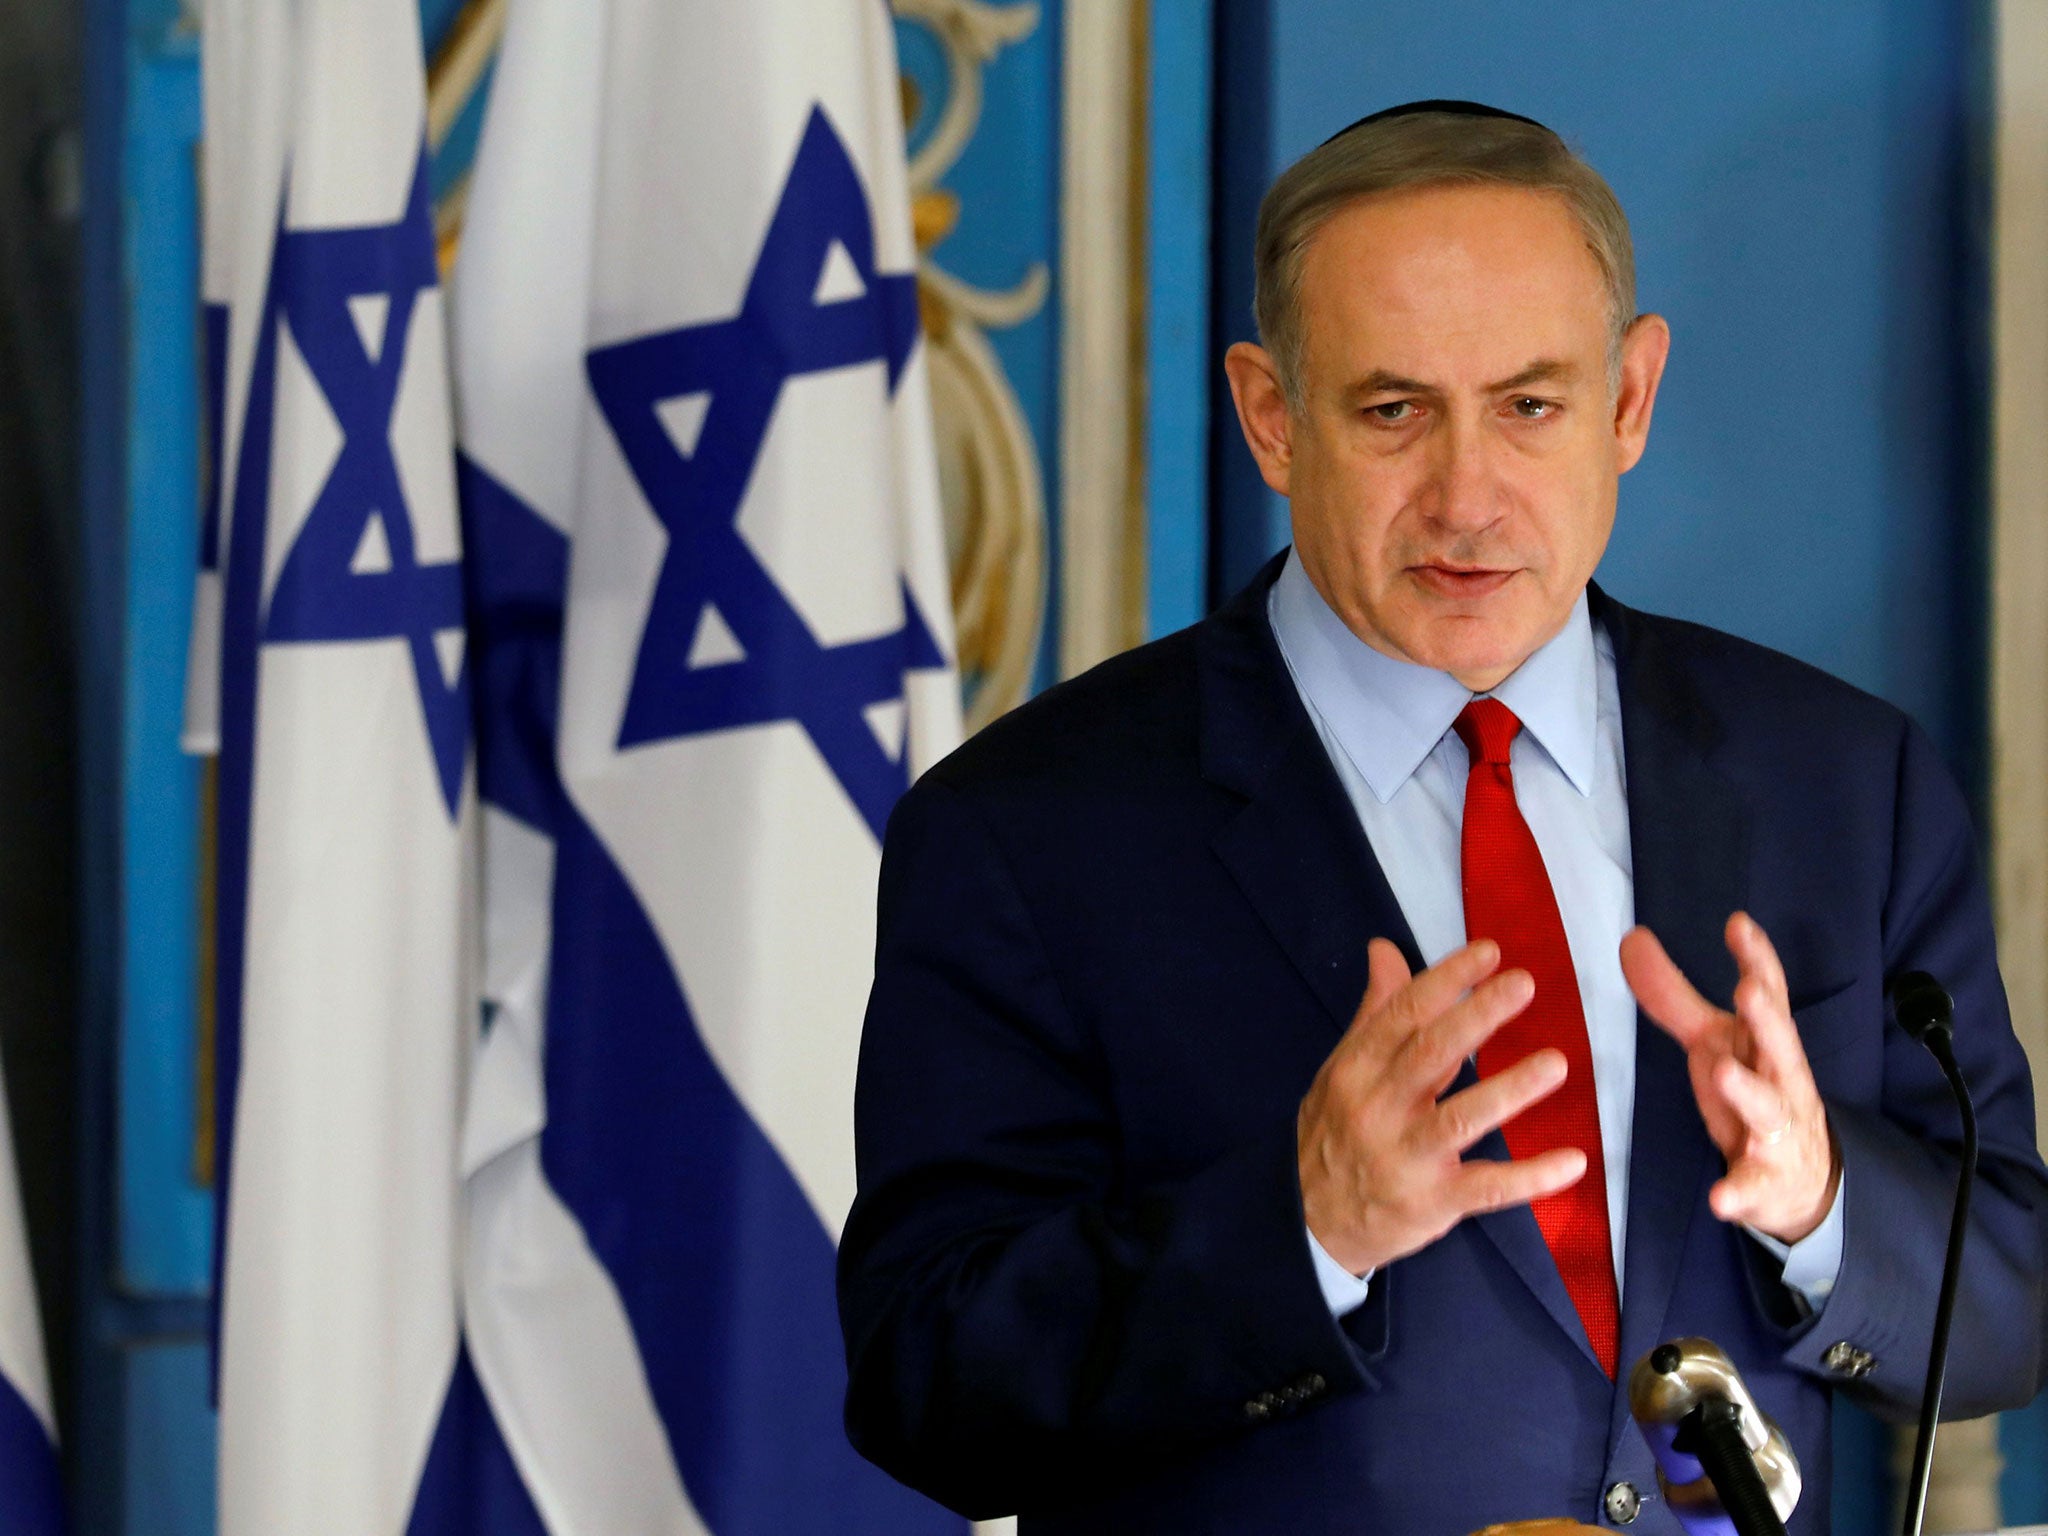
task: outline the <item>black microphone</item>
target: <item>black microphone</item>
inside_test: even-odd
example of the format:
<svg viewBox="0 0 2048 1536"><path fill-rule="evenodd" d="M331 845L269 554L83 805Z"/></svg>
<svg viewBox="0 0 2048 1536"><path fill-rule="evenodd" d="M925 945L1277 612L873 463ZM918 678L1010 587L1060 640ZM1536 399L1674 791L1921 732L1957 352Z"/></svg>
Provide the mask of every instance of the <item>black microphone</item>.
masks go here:
<svg viewBox="0 0 2048 1536"><path fill-rule="evenodd" d="M1784 1520L1792 1514L1802 1490L1798 1462L1781 1431L1759 1409L1729 1357L1708 1339L1692 1337L1669 1341L1646 1354L1632 1370L1629 1387L1631 1411L1650 1446L1657 1465L1659 1486L1673 1514L1692 1536L1785 1536Z"/></svg>
<svg viewBox="0 0 2048 1536"><path fill-rule="evenodd" d="M1956 1100L1962 1123L1962 1159L1935 1319L1911 1476L1906 1490L1904 1536L1921 1536L1936 1428L1944 1384L1946 1359L1965 1240L1970 1199L1978 1158L1978 1134L1973 1102L1953 1052L1953 1001L1944 988L1929 974L1917 970L1898 977L1886 985L1887 998L1898 1024L1934 1056Z"/></svg>

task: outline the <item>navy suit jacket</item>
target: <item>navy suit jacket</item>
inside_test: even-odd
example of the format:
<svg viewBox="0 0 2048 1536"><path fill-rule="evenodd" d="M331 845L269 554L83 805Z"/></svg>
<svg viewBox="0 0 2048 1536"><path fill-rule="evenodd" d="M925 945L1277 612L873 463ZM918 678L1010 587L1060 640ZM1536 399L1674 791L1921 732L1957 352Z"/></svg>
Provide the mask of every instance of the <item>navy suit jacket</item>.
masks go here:
<svg viewBox="0 0 2048 1536"><path fill-rule="evenodd" d="M1365 992L1369 937L1392 937L1420 969L1415 943L1281 660L1264 612L1277 564L1203 624L1110 661L998 721L925 776L898 805L885 842L876 976L862 1046L856 1113L859 1193L841 1244L840 1293L850 1370L847 1424L857 1448L904 1481L975 1516L1021 1511L1026 1533L1466 1532L1492 1521L1560 1514L1600 1525L1603 1490L1626 1479L1648 1499L1635 1530L1677 1532L1626 1404L1627 1367L1667 1336L1705 1334L1726 1349L1799 1454L1809 1486L1791 1530L1827 1530L1831 1394L1844 1389L1899 1417L1917 1409L1957 1164L1958 1118L1935 1064L1884 1017L1886 979L1924 968L1956 996L1956 1049L1980 1107L1983 1152L1945 1404L1958 1417L2026 1402L2041 1384L2048 1177L2036 1152L2031 1087L1996 968L1988 903L1966 806L1924 735L1898 710L1796 661L1714 631L1592 599L1616 646L1637 912L1706 995L1727 1004L1735 974L1720 933L1732 909L1753 912L1783 955L1796 1019L1846 1161L1846 1242L1838 1286L1810 1317L1754 1241L1710 1215L1704 1193L1724 1168L1695 1108L1681 1051L1640 1021L1618 1386L1602 1373L1528 1209L1475 1218L1376 1275L1366 1306L1333 1322L1306 1249L1296 1168L1295 1111ZM1839 1341L1875 1362L1860 1380L1827 1362ZM1497 1133L1472 1155L1506 1156Z"/></svg>

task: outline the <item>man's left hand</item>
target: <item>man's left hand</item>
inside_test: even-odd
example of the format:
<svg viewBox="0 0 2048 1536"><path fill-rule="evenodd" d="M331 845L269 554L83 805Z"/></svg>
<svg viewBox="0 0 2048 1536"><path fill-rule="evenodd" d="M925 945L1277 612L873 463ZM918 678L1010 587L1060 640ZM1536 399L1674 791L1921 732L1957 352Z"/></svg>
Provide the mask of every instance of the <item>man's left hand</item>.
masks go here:
<svg viewBox="0 0 2048 1536"><path fill-rule="evenodd" d="M1623 938L1619 954L1624 974L1643 1011L1685 1049L1695 1098L1710 1135L1727 1160L1727 1173L1710 1190L1709 1206L1723 1221L1738 1222L1785 1243L1796 1243L1815 1230L1830 1210L1840 1181L1840 1156L1791 1014L1785 974L1774 948L1756 921L1738 911L1728 920L1724 939L1739 968L1734 1013L1714 1007L1693 987L1648 928L1636 927Z"/></svg>

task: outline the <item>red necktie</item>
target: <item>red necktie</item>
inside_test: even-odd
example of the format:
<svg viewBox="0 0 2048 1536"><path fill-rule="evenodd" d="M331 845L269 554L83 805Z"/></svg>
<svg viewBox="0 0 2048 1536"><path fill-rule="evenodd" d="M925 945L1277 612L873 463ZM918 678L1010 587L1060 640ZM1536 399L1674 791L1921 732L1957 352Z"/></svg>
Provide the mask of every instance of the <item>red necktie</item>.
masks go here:
<svg viewBox="0 0 2048 1536"><path fill-rule="evenodd" d="M1586 1154L1586 1173L1575 1185L1533 1203L1534 1214L1597 1357L1611 1379L1617 1370L1618 1297L1612 1257L1601 1136L1589 1041L1576 976L1556 899L1537 844L1517 807L1509 749L1522 724L1510 709L1491 697L1469 702L1454 724L1471 757L1462 831L1462 882L1468 939L1492 938L1501 950L1501 969L1522 968L1535 980L1533 1001L1480 1047L1477 1068L1486 1078L1546 1046L1562 1051L1569 1070L1563 1085L1503 1127L1509 1150L1519 1160L1560 1146L1576 1146Z"/></svg>

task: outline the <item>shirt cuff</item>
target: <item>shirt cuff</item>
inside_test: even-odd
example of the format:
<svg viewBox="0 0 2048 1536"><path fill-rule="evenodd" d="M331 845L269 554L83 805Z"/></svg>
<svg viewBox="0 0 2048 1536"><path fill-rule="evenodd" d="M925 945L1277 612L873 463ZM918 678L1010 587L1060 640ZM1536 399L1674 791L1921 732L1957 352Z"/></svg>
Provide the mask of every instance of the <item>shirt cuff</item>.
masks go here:
<svg viewBox="0 0 2048 1536"><path fill-rule="evenodd" d="M1323 1297L1333 1317L1340 1319L1363 1304L1367 1298L1373 1271L1369 1270L1364 1276L1354 1276L1325 1250L1306 1224L1304 1230Z"/></svg>
<svg viewBox="0 0 2048 1536"><path fill-rule="evenodd" d="M1782 1262L1782 1283L1802 1296L1814 1311L1821 1309L1839 1279L1843 1250L1844 1209L1847 1172L1844 1168L1832 1205L1818 1227L1797 1243L1789 1245L1749 1227L1745 1227L1752 1237Z"/></svg>

